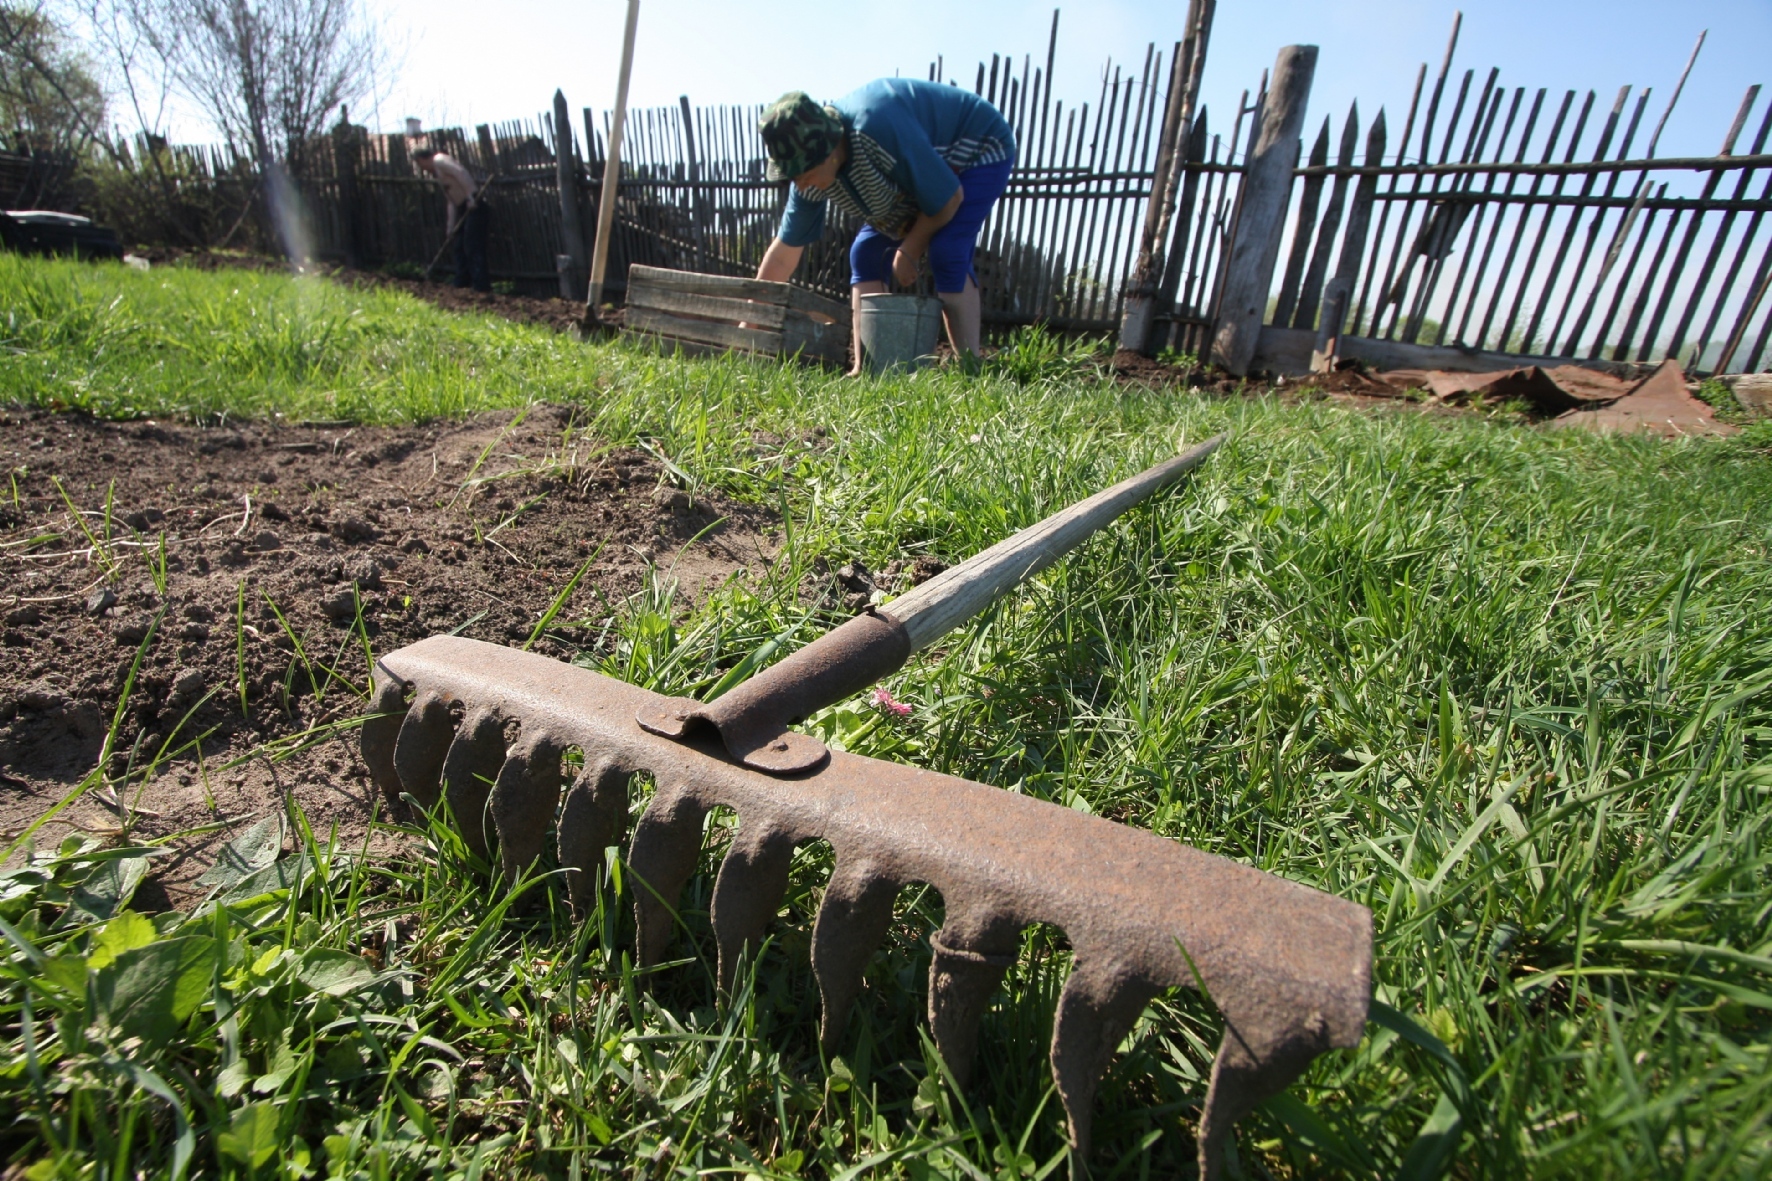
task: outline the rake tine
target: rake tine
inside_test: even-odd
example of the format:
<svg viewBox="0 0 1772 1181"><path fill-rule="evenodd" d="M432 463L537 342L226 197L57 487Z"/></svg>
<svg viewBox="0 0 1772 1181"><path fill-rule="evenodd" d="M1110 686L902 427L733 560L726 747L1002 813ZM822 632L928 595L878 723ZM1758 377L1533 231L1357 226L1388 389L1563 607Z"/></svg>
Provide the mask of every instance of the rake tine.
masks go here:
<svg viewBox="0 0 1772 1181"><path fill-rule="evenodd" d="M1313 1014L1319 1026L1317 1037L1297 1037L1278 1045L1269 1044L1249 1030L1240 1030L1236 1021L1226 1012L1226 1030L1214 1065L1198 1132L1197 1148L1201 1181L1214 1181L1222 1175L1223 1148L1232 1137L1235 1122L1255 1109L1264 1100L1284 1090L1318 1054L1330 1047L1330 1039L1321 1033L1321 1016Z"/></svg>
<svg viewBox="0 0 1772 1181"><path fill-rule="evenodd" d="M506 758L503 722L491 706L479 706L466 716L444 758L442 771L443 795L455 816L465 844L476 856L487 857L490 851L485 815L492 784Z"/></svg>
<svg viewBox="0 0 1772 1181"><path fill-rule="evenodd" d="M933 953L928 984L928 1021L934 1041L957 1086L966 1087L975 1055L978 1027L991 998L1018 956L1020 924L1002 915L967 921L968 916L950 900L947 924L929 937Z"/></svg>
<svg viewBox="0 0 1772 1181"><path fill-rule="evenodd" d="M711 900L710 917L718 948L718 987L730 993L738 963L747 953L753 956L769 922L775 915L786 890L795 844L793 833L782 826L742 818L719 870Z"/></svg>
<svg viewBox="0 0 1772 1181"><path fill-rule="evenodd" d="M688 787L661 782L654 797L635 826L628 857L629 872L636 880L633 888L636 923L636 964L645 969L663 960L670 944L677 902L698 861L704 820L709 809Z"/></svg>
<svg viewBox="0 0 1772 1181"><path fill-rule="evenodd" d="M444 760L454 736L454 722L447 703L439 691L433 690L423 693L409 710L399 728L393 757L395 771L400 785L426 810L434 809L439 802Z"/></svg>
<svg viewBox="0 0 1772 1181"><path fill-rule="evenodd" d="M583 918L590 910L590 899L594 896L605 850L619 842L627 817L629 772L614 760L607 759L594 763L588 762L567 792L559 817L557 855L566 875L569 898L575 916Z"/></svg>
<svg viewBox="0 0 1772 1181"><path fill-rule="evenodd" d="M373 780L391 809L399 804L402 786L396 767L395 752L398 739L406 715L405 684L378 663L375 669L375 693L369 718L364 722L361 735L361 752Z"/></svg>
<svg viewBox="0 0 1772 1181"><path fill-rule="evenodd" d="M562 746L544 733L524 734L506 756L490 795L490 810L498 841L502 868L507 881L513 881L544 852L547 827L554 816L560 793Z"/></svg>
<svg viewBox="0 0 1772 1181"><path fill-rule="evenodd" d="M839 854L814 924L811 959L821 996L821 1044L826 1056L834 1055L854 1001L860 990L866 965L885 938L893 916L893 906L901 884L880 871L873 862Z"/></svg>
<svg viewBox="0 0 1772 1181"><path fill-rule="evenodd" d="M1147 1004L1163 989L1117 963L1076 960L1059 998L1050 1055L1053 1076L1067 1116L1070 1140L1079 1159L1088 1157L1095 1093L1119 1044L1131 1030Z"/></svg>

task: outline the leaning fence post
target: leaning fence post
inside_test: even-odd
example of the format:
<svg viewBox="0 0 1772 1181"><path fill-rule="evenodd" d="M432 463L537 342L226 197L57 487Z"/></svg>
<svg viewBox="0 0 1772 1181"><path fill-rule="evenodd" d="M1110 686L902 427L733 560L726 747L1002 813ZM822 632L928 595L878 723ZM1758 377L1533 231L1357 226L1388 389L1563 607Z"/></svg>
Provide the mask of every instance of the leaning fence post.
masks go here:
<svg viewBox="0 0 1772 1181"><path fill-rule="evenodd" d="M1123 309L1119 348L1143 353L1148 347L1164 268L1164 249L1169 240L1194 120L1194 106L1197 99L1216 0L1191 0L1187 20L1185 40L1177 43L1171 65L1171 81L1140 244Z"/></svg>
<svg viewBox="0 0 1772 1181"><path fill-rule="evenodd" d="M694 258L696 271L704 271L707 267L706 235L712 228L711 212L702 181L692 108L687 94L680 97L683 143L686 151L688 172L687 176L690 186L690 221L695 249Z"/></svg>
<svg viewBox="0 0 1772 1181"><path fill-rule="evenodd" d="M1282 237L1303 124L1318 51L1316 46L1285 46L1278 55L1260 122L1260 137L1251 150L1243 172L1236 235L1231 243L1212 349L1212 360L1234 375L1246 375L1255 355Z"/></svg>
<svg viewBox="0 0 1772 1181"><path fill-rule="evenodd" d="M1352 287L1352 280L1338 276L1328 281L1323 298L1321 319L1318 325L1310 366L1312 373L1327 373L1333 371L1340 346L1340 338L1348 301Z"/></svg>
<svg viewBox="0 0 1772 1181"><path fill-rule="evenodd" d="M557 185L561 212L561 241L565 251L559 256L567 261L560 269L561 298L575 301L580 298L579 277L585 272L586 260L579 211L572 129L566 98L558 88L553 101Z"/></svg>

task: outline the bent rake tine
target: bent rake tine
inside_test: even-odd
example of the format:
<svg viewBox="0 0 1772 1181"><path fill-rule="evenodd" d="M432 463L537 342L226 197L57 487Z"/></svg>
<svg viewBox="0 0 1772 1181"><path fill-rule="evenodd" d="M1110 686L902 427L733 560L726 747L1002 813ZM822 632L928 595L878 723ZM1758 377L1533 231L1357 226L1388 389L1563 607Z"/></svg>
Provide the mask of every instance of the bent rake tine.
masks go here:
<svg viewBox="0 0 1772 1181"><path fill-rule="evenodd" d="M754 953L786 890L793 850L814 839L831 843L836 866L814 923L811 956L823 1006L821 1044L835 1052L872 951L886 938L899 889L916 881L941 891L946 919L932 938L928 1018L935 1045L958 1084L968 1079L983 1010L1019 951L1021 932L1034 922L1058 926L1074 949L1074 965L1059 997L1050 1061L1078 1161L1089 1151L1094 1093L1115 1049L1153 996L1167 987L1204 986L1227 1023L1200 1118L1199 1159L1202 1177L1218 1177L1223 1144L1235 1120L1286 1086L1324 1049L1358 1045L1370 995L1373 921L1365 908L1118 823L950 776L830 750L785 728L792 719L861 688L1141 498L1133 480L1076 507L1108 514L1079 529L1072 509L997 546L882 608L853 620L708 705L670 698L534 654L444 635L387 654L375 665L374 715L363 727L363 756L384 792L448 798L464 831L494 826L463 838L481 853L494 835L511 879L535 858L558 805L558 853L576 910L584 913L605 848L620 838L631 775L647 771L659 785L630 838L626 869L635 875L636 965L647 970L668 959L676 902L701 856L704 817L716 806L733 809L739 823L715 882L711 910L721 988L731 989L740 960ZM561 753L582 750L586 767L561 796ZM1171 480L1204 457L1199 450L1152 471ZM961 593L980 586L963 615L955 607Z"/></svg>

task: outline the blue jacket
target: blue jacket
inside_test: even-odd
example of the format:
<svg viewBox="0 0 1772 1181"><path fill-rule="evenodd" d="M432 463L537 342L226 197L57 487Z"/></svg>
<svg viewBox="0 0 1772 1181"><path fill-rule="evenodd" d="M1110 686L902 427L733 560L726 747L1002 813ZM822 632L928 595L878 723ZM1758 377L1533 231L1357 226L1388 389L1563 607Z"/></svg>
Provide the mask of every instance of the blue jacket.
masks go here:
<svg viewBox="0 0 1772 1181"><path fill-rule="evenodd" d="M1000 113L984 99L959 87L913 79L879 79L831 103L845 125L850 156L831 188L822 193L791 187L778 237L789 246L805 246L823 233L827 205L831 198L884 233L901 236L918 214L938 214L959 187L958 174L970 167L1012 159L1017 149L1013 131Z"/></svg>

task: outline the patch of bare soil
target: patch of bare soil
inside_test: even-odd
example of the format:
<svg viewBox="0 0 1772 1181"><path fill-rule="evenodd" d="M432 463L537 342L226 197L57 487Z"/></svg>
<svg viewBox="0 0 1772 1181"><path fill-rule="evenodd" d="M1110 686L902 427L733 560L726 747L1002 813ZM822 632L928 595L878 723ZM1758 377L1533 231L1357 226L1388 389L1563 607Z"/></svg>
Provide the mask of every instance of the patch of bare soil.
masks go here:
<svg viewBox="0 0 1772 1181"><path fill-rule="evenodd" d="M1350 387L1348 382L1328 380L1321 376L1302 378L1273 377L1262 373L1241 379L1211 364L1175 365L1126 349L1119 349L1113 355L1110 367L1115 379L1125 384L1156 388L1171 386L1185 386L1205 393L1222 395L1301 391L1307 389L1337 397L1345 393L1398 398L1401 394L1380 386L1380 390ZM1325 375L1331 380L1340 375Z"/></svg>
<svg viewBox="0 0 1772 1181"><path fill-rule="evenodd" d="M390 277L372 272L340 270L331 275L337 281L351 286L395 288L448 311L488 313L521 323L542 325L561 332L578 333L584 330L584 308L582 304L561 299L474 292L470 289L452 287L447 281L434 283ZM604 328L619 327L609 323L605 316Z"/></svg>
<svg viewBox="0 0 1772 1181"><path fill-rule="evenodd" d="M1208 392L1235 392L1245 386L1245 382L1208 366L1182 366L1172 365L1129 349L1117 349L1113 355L1110 368L1116 379L1124 383L1152 387L1175 385L1194 386Z"/></svg>
<svg viewBox="0 0 1772 1181"><path fill-rule="evenodd" d="M521 645L570 578L595 552L597 558L535 650L560 658L598 644L602 621L656 569L670 569L689 600L732 576L762 571L776 552L769 513L687 493L648 455L607 449L574 428L568 408L535 407L519 422L511 412L412 429L259 424L199 429L149 421L110 423L37 411L0 412L0 451L12 478L0 499L0 849L80 784L98 760L137 651L155 627L116 733L112 777L149 763L168 738L202 743L122 792L137 811L134 835L147 838L270 814L293 796L322 836L335 823L344 841L362 840L376 795L358 755L355 729L324 730L361 713L361 701L323 671L328 665L360 687L365 681L365 636L381 652L445 631L506 645ZM75 832L118 834L127 812L89 792L37 833L39 847ZM180 856L160 861L163 890L178 901L226 830L179 842ZM156 580L164 537L164 586Z"/></svg>

